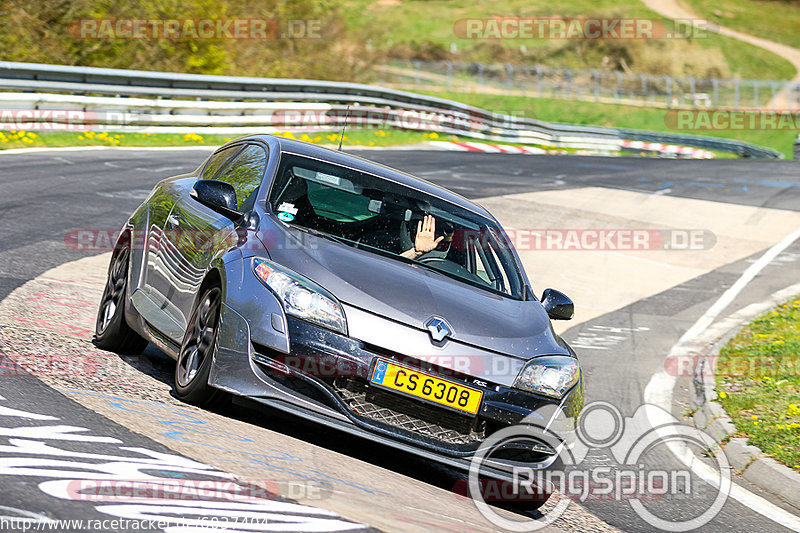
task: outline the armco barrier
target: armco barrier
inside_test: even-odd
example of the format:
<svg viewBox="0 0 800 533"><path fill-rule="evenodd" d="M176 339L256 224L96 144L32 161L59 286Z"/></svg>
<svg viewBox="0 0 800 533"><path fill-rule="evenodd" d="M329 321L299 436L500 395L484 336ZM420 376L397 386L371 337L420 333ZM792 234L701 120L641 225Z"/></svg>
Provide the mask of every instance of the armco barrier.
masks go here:
<svg viewBox="0 0 800 533"><path fill-rule="evenodd" d="M118 130L177 132L185 131L239 133L258 131L333 131L342 127L346 108L350 105L350 120L372 126L394 122L407 129L438 132L500 142L544 144L559 148L585 149L606 152L618 151L623 140L676 144L729 152L745 157L781 158L782 154L774 150L737 141L700 136L650 132L543 122L533 119L495 113L450 100L363 84L309 80L214 76L7 62L0 62L0 92L0 107L7 109L57 109L78 110L86 114L88 123ZM287 110L313 119L290 124Z"/></svg>

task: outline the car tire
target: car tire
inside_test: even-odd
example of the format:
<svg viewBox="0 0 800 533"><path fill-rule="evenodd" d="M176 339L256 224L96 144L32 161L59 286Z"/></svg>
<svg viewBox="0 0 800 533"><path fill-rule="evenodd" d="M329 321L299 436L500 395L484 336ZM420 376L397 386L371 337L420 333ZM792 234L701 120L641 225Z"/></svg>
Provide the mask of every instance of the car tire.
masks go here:
<svg viewBox="0 0 800 533"><path fill-rule="evenodd" d="M229 394L208 384L209 373L218 344L221 302L221 289L217 286L211 286L204 291L198 301L190 317L178 355L175 371L174 381L176 396L182 401L199 406L218 407L227 402Z"/></svg>
<svg viewBox="0 0 800 533"><path fill-rule="evenodd" d="M130 327L126 320L124 309L127 298L127 281L130 250L127 245L123 248L117 249L112 257L109 267L107 280L101 300L96 321L95 338L95 345L101 349L123 354L140 354L149 343Z"/></svg>

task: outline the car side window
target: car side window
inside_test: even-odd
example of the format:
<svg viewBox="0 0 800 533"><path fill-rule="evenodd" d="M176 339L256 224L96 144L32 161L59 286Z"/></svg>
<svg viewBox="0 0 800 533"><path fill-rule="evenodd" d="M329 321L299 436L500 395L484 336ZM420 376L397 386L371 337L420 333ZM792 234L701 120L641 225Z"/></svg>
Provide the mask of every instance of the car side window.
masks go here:
<svg viewBox="0 0 800 533"><path fill-rule="evenodd" d="M243 211L242 206L245 206L245 211L251 209L254 203L258 188L265 174L267 162L267 152L261 145L249 145L240 152L223 170L215 179L228 183L233 186L236 192L237 204L237 210Z"/></svg>
<svg viewBox="0 0 800 533"><path fill-rule="evenodd" d="M241 148L240 144L239 146L234 146L223 149L217 152L210 157L203 170L200 179L213 179L218 172L232 157L238 153Z"/></svg>

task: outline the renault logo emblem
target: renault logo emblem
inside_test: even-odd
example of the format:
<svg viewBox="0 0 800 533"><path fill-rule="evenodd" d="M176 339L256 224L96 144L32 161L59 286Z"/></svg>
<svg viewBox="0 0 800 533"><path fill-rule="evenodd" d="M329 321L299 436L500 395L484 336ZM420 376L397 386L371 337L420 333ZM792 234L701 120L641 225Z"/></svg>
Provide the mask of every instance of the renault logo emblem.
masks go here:
<svg viewBox="0 0 800 533"><path fill-rule="evenodd" d="M453 333L451 329L444 319L437 317L432 317L424 324L434 342L441 343Z"/></svg>

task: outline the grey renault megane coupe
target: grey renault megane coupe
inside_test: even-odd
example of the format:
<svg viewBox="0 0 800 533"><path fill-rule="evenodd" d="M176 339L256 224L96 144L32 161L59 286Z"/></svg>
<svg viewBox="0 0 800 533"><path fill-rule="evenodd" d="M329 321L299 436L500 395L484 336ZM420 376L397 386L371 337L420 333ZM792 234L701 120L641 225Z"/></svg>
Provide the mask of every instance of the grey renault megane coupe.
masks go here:
<svg viewBox="0 0 800 533"><path fill-rule="evenodd" d="M463 469L489 435L511 425L557 427L566 434L573 430L583 404L583 377L574 351L554 332L550 320L572 318L573 303L558 291L547 289L537 298L509 238L487 209L433 184L353 155L271 135L253 135L234 140L214 152L196 171L160 181L122 228L110 264L96 324L96 344L103 349L124 353L140 353L149 340L176 360L174 393L184 401L205 406L238 396ZM491 467L505 472L512 463L551 464L559 446L525 442L493 454Z"/></svg>

